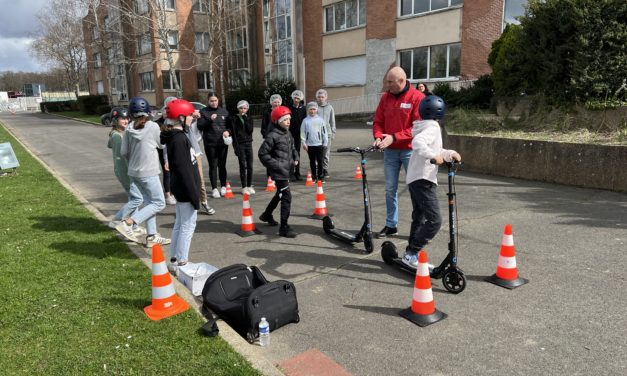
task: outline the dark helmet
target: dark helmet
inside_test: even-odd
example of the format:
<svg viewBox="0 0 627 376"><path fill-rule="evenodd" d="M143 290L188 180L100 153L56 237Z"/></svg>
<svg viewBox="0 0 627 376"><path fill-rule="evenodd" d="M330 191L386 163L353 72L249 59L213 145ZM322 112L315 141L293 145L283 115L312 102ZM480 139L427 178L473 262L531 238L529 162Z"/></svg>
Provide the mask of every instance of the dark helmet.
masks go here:
<svg viewBox="0 0 627 376"><path fill-rule="evenodd" d="M128 112L134 117L146 116L150 115L151 111L148 101L143 98L139 97L133 97L129 102Z"/></svg>
<svg viewBox="0 0 627 376"><path fill-rule="evenodd" d="M280 120L279 119L286 115L291 115L291 112L289 108L284 106L279 106L272 110L271 115L271 119L272 123L276 123Z"/></svg>
<svg viewBox="0 0 627 376"><path fill-rule="evenodd" d="M192 104L186 100L180 99L174 99L169 101L165 109L166 114L166 118L171 119L178 120L180 115L185 117L191 115L195 110Z"/></svg>
<svg viewBox="0 0 627 376"><path fill-rule="evenodd" d="M419 113L422 120L433 120L442 119L444 116L446 108L444 101L439 97L434 95L430 95L422 99L419 106Z"/></svg>
<svg viewBox="0 0 627 376"><path fill-rule="evenodd" d="M120 118L129 118L128 111L125 109L115 108L113 109L112 110L110 116L112 119L116 120Z"/></svg>

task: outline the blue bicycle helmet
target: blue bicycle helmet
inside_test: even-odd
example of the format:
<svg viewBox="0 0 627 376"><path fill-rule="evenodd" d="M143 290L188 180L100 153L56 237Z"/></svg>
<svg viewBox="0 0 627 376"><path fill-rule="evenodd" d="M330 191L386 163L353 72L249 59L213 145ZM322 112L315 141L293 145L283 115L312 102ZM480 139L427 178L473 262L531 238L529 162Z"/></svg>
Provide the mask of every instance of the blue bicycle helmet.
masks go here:
<svg viewBox="0 0 627 376"><path fill-rule="evenodd" d="M134 97L129 101L129 105L128 110L132 117L137 117L146 116L150 115L151 110L148 101L143 98L139 97Z"/></svg>
<svg viewBox="0 0 627 376"><path fill-rule="evenodd" d="M422 120L433 120L442 119L444 116L446 108L444 101L439 97L434 95L430 95L422 99L419 106L419 113Z"/></svg>

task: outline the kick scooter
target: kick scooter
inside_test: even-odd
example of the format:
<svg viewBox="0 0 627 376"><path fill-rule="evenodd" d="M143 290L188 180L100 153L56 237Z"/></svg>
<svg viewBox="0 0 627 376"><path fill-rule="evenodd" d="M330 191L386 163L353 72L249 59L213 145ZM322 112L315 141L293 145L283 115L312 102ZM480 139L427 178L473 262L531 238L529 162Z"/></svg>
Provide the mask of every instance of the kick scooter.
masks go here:
<svg viewBox="0 0 627 376"><path fill-rule="evenodd" d="M457 235L457 211L455 185L454 179L461 162L454 161L452 162L444 162L448 169L448 188L449 232L450 240L447 247L449 251L447 255L440 265L430 270L430 274L431 278L438 279L442 278L442 282L447 291L457 294L463 291L466 286L466 279L464 273L457 265L458 238ZM399 256L395 244L389 241L385 241L382 245L382 258L386 264L400 266L402 270L415 273L417 269L402 262L402 260ZM435 159L430 161L435 164Z"/></svg>
<svg viewBox="0 0 627 376"><path fill-rule="evenodd" d="M341 241L351 244L360 242L364 242L366 253L373 253L374 247L372 237L371 214L370 201L367 178L365 153L375 150L374 146L363 149L356 147L352 148L341 148L336 151L339 152L351 152L360 153L361 157L362 182L364 207L364 222L360 230L355 234L347 232L342 230L336 229L332 220L329 216L325 216L322 220L325 233Z"/></svg>

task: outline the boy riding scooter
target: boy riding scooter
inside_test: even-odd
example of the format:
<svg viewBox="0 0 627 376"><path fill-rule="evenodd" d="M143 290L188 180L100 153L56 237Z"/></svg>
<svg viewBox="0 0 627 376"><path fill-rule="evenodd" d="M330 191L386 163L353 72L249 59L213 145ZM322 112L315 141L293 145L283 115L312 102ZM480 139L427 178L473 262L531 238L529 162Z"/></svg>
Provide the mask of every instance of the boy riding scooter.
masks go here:
<svg viewBox="0 0 627 376"><path fill-rule="evenodd" d="M409 240L402 262L409 267L416 268L417 264L417 254L438 232L442 223L437 195L437 178L438 166L445 162L461 161L461 155L453 150L442 149L442 142L441 131L438 121L443 118L445 111L445 103L439 96L426 96L420 103L419 112L422 120L414 121L412 132L412 155L408 166L406 180L409 188L413 211Z"/></svg>

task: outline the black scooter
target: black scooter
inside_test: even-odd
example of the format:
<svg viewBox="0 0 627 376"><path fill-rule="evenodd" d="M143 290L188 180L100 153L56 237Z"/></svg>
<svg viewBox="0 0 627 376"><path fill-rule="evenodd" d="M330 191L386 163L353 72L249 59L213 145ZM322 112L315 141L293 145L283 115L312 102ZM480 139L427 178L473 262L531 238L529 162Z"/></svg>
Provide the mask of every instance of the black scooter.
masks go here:
<svg viewBox="0 0 627 376"><path fill-rule="evenodd" d="M454 179L456 174L457 169L461 166L461 162L454 161L452 162L444 162L448 169L448 183L449 229L450 240L448 244L448 248L449 252L440 265L430 270L430 277L436 279L442 278L443 286L451 293L457 294L463 291L466 286L466 279L464 273L457 265L457 252L458 248L457 227L457 213L455 183ZM395 244L389 241L385 241L382 245L382 258L386 264L400 266L402 270L414 273L416 273L416 268L406 265L399 256ZM430 161L435 164L435 159Z"/></svg>
<svg viewBox="0 0 627 376"><path fill-rule="evenodd" d="M366 149L362 149L358 147L354 147L352 148L341 148L336 151L339 152L352 152L359 153L361 157L362 183L363 189L364 211L364 222L359 232L355 234L350 233L335 228L334 224L329 216L325 216L322 220L325 233L337 239L351 244L360 242L364 242L366 253L372 253L374 249L372 234L370 201L367 178L365 153L376 150L373 146Z"/></svg>

